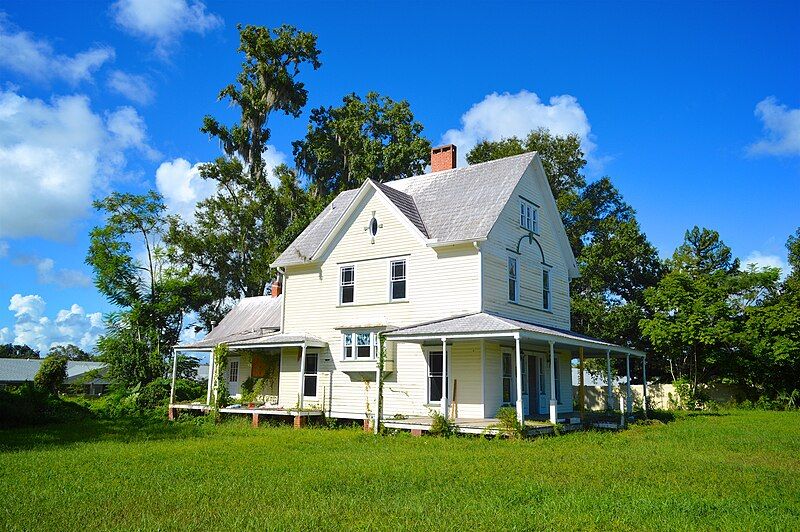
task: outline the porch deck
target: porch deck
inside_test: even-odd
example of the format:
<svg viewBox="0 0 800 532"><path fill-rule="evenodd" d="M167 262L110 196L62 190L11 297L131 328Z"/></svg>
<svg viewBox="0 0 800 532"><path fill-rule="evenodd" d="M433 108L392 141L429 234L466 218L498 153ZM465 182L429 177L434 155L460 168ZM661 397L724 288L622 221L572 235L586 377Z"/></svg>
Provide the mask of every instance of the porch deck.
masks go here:
<svg viewBox="0 0 800 532"><path fill-rule="evenodd" d="M284 416L305 419L313 417L320 417L324 415L322 410L305 409L301 410L295 409L288 409L265 405L253 408L237 405L220 408L219 413L248 415L253 416L253 423L257 424L259 416L265 415L270 416ZM211 407L205 404L193 403L194 404L180 403L169 404L169 409L170 419L172 419L173 412L179 410L198 411L203 413L207 413L211 411Z"/></svg>
<svg viewBox="0 0 800 532"><path fill-rule="evenodd" d="M497 435L501 433L500 420L495 418L456 418L452 422L457 432L464 434ZM401 419L388 418L381 421L382 425L387 428L425 432L430 431L432 424L432 418L424 416ZM526 420L525 424L527 431L527 435L553 434L553 426L548 422L533 420Z"/></svg>

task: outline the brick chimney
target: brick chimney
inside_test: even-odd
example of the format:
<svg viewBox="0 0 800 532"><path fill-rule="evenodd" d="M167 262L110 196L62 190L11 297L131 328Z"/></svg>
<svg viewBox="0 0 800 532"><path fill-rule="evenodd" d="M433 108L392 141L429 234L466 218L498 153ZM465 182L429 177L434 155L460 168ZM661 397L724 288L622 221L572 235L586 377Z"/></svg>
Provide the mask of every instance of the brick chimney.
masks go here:
<svg viewBox="0 0 800 532"><path fill-rule="evenodd" d="M277 297L281 295L282 291L282 286L279 280L277 280L272 283L271 288L271 297Z"/></svg>
<svg viewBox="0 0 800 532"><path fill-rule="evenodd" d="M435 172L452 169L456 168L457 162L457 147L452 144L433 148L431 151L431 172Z"/></svg>

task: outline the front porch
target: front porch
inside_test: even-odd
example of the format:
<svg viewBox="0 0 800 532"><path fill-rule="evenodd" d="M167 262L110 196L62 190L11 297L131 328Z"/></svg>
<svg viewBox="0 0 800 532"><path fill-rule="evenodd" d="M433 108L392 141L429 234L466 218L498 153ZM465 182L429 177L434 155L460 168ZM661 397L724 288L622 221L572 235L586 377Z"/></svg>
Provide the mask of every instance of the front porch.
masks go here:
<svg viewBox="0 0 800 532"><path fill-rule="evenodd" d="M255 407L243 406L235 404L226 407L220 408L218 413L225 414L246 415L251 416L253 426L257 426L262 419L272 417L276 417L281 418L290 417L294 418L294 426L298 428L306 425L307 420L314 418L321 418L325 414L320 410L314 410L310 409L302 410L281 408L276 406L272 407L266 405ZM169 420L173 420L177 416L179 412L194 412L204 414L210 413L213 409L211 406L201 403L177 403L169 405Z"/></svg>

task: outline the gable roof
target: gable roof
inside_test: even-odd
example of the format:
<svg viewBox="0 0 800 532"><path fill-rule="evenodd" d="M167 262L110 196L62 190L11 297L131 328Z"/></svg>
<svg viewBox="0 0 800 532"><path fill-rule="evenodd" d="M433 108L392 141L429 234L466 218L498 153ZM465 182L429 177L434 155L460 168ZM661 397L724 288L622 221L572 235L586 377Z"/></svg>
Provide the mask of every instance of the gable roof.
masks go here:
<svg viewBox="0 0 800 532"><path fill-rule="evenodd" d="M434 247L462 242L485 240L526 170L537 157L536 151L482 163L383 183L368 180L358 189L342 192L332 202L273 263L273 268L310 263L316 260L348 216L370 189L375 190L417 230L427 245ZM574 259L559 215L556 209L557 226L555 235L568 254L567 263Z"/></svg>
<svg viewBox="0 0 800 532"><path fill-rule="evenodd" d="M32 381L39 369L44 359L14 359L0 358L0 382L19 382ZM77 361L67 360L67 378L66 382L70 382L87 373L94 370L99 370L103 373L108 364L94 361Z"/></svg>
<svg viewBox="0 0 800 532"><path fill-rule="evenodd" d="M217 344L263 337L280 330L282 317L282 295L276 297L266 296L249 297L241 299L209 333L202 339L198 341L174 346L180 349L199 349L214 348Z"/></svg>

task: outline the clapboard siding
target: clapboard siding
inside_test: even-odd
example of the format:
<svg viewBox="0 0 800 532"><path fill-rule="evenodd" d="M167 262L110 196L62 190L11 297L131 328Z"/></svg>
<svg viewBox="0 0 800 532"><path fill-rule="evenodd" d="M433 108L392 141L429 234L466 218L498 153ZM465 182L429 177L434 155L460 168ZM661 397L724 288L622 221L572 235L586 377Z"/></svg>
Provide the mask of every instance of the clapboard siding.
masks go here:
<svg viewBox="0 0 800 532"><path fill-rule="evenodd" d="M484 309L505 316L531 322L568 329L570 325L570 305L567 261L557 240L556 225L560 223L557 212L548 210L544 195L550 191L541 189L548 183L539 172L538 165L531 165L523 176L486 241L481 246ZM519 225L520 195L538 205L539 233L536 237L543 249L545 262L550 266L551 300L551 311L542 310L542 255L537 245L526 238L520 243L520 239L529 233ZM507 266L509 256L517 258L520 283L519 304L509 302ZM516 250L518 245L520 254L516 254L508 250Z"/></svg>
<svg viewBox="0 0 800 532"><path fill-rule="evenodd" d="M328 378L326 406L334 417L362 417L375 411L374 364L372 374L347 372L349 362L342 360L342 329L372 327L377 330L387 326L404 326L444 317L480 311L480 270L478 250L472 245L455 246L439 251L430 248L406 226L373 191L364 200L329 247L320 264L287 267L284 283L285 305L284 332L305 332L325 340L329 344L320 359L320 382ZM402 344L397 349L395 370L384 388L385 400L384 411L419 415L428 413L423 407L427 374L426 360L420 345ZM404 257L407 262L407 302L389 302L389 261ZM299 364L284 357L281 373L281 406L290 407L296 403ZM339 306L339 270L343 264L355 264L355 300L353 304ZM366 229L373 213L381 226L373 243ZM393 379L401 381L394 385L403 389L395 394L391 389Z"/></svg>

